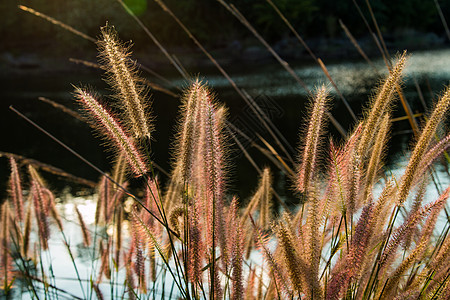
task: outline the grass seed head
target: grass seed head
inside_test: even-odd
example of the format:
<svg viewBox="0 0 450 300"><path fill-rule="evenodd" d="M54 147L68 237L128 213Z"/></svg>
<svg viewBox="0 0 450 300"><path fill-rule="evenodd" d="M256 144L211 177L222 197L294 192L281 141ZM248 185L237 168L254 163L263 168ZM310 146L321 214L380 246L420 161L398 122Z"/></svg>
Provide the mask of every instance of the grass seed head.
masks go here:
<svg viewBox="0 0 450 300"><path fill-rule="evenodd" d="M106 81L112 86L116 97L120 103L118 107L122 108L123 116L122 120L124 121L130 134L136 139L146 138L150 139L150 135L152 130L151 119L149 111L149 101L147 95L147 90L138 76L136 64L130 58L130 51L131 45L125 47L119 40L114 27L107 25L101 28L101 36L97 43L99 47L100 55L100 62L102 67L106 72L108 77Z"/></svg>

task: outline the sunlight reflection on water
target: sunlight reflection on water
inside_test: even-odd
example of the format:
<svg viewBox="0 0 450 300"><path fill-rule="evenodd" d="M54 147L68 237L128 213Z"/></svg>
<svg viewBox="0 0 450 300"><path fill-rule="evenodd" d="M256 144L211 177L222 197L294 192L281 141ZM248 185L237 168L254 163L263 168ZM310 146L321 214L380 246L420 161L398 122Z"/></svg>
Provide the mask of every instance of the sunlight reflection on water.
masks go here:
<svg viewBox="0 0 450 300"><path fill-rule="evenodd" d="M271 65L264 69L258 69L256 74L250 71L245 74L237 75L231 74L233 79L239 87L246 89L255 94L264 94L268 96L281 96L306 95L305 90L299 85L295 83L291 76L281 66ZM353 93L358 92L363 93L367 92L366 83L373 82L372 89L378 82L378 77L374 75L374 70L364 61L359 62L350 62L326 63L328 71L342 93ZM450 78L450 49L441 49L432 51L410 53L409 61L404 72L404 77L419 76L427 77L432 80L435 79ZM331 85L320 67L316 65L310 66L303 66L297 67L293 65L293 68L296 73L305 83L310 90L321 84L329 85L332 94L336 93L331 89ZM209 76L207 79L208 83L215 88L222 88L230 86L228 82L223 76ZM381 58L373 61L376 68L380 75L387 75L387 70L384 62ZM175 80L175 85L183 85L184 79Z"/></svg>
<svg viewBox="0 0 450 300"><path fill-rule="evenodd" d="M98 257L93 257L92 248L87 248L82 245L83 241L80 227L77 222L77 218L74 210L75 204L78 208L92 233L96 230L94 225L97 195L93 195L88 197L73 197L64 203L58 203L57 207L64 219L64 231L68 239L75 257L75 261L81 278L84 291L89 289L91 275L95 277L98 272L100 262ZM52 237L49 242L51 251L43 253L44 270L52 266L55 277L56 286L79 297L84 298L82 290L77 280L77 276L70 257L56 226L52 226ZM391 174L399 181L404 172L407 161L405 157L396 163L388 170L387 175ZM442 167L437 167L436 176L439 185L442 191L450 185L450 178ZM116 287L114 291L121 295L125 292L125 286L119 284L125 282L125 273L124 268L116 274ZM437 200L438 194L434 185L430 183L425 196L425 204ZM253 250L248 263L249 264L263 266L263 258L260 250ZM111 296L111 286L106 280L99 286L106 299ZM443 229L446 221L444 213L442 212L437 222L435 233ZM384 181L382 179L374 190L374 199L377 199L384 185ZM129 238L128 233L128 224L125 220L123 230L125 240ZM165 282L166 290L170 290L173 280L168 276ZM273 251L276 246L276 240L272 238L268 246ZM22 299L31 299L30 294L26 293L22 295ZM405 203L407 210L412 202L410 196L410 200ZM244 267L244 276L248 276L248 269ZM264 281L268 282L269 278L264 275ZM355 214L356 221L359 214ZM398 224L402 221L399 217ZM170 299L168 296L163 299ZM328 251L325 246L324 251Z"/></svg>
<svg viewBox="0 0 450 300"><path fill-rule="evenodd" d="M89 277L99 271L92 272L93 268L98 268L99 262L97 256L93 259L91 250L82 246L83 240L74 210L75 204L83 216L84 220L93 232L94 226L96 203L96 195L88 197L70 197L69 201L60 202L57 206L65 220L64 221L65 232L75 255L75 259L85 291L89 285ZM264 72L254 73L250 72L233 77L237 84L254 94L263 94L271 96L305 95L304 90L293 82L292 78L281 68L270 67ZM71 293L83 298L83 294L76 278L76 274L69 255L56 228L52 226L53 235L50 241L51 255L44 255L43 260L46 267L52 265L57 286ZM373 76L373 70L364 62L357 62L353 63L331 63L327 65L329 71L342 93L365 93L377 83L378 77ZM432 80L440 80L450 77L450 49L412 53L404 73L406 78L415 77L426 77ZM296 72L305 82L310 89L322 83L329 84L319 66L294 67ZM391 168L392 174L399 180L404 170L406 159L397 161ZM228 87L228 82L221 77L213 76L207 78L209 83L215 88ZM450 185L450 178L444 171L440 169L438 177L443 190ZM430 202L436 200L438 195L434 187L431 183L425 198ZM382 75L387 73L384 63L381 59L373 62ZM262 264L262 257L258 251L254 251L251 257L252 263ZM105 297L109 296L110 287L108 282L100 285ZM443 214L439 218L437 228L443 228L446 221ZM118 275L118 282L123 282L125 277L123 270ZM112 226L104 231L108 234L112 235ZM184 81L180 79L174 83L181 86ZM375 196L381 192L379 187L375 189ZM24 294L22 299L30 299L29 294ZM367 82L373 81L372 86L367 86ZM171 286L171 281L167 280L166 285ZM271 247L276 243L272 240ZM128 231L124 225L124 232Z"/></svg>

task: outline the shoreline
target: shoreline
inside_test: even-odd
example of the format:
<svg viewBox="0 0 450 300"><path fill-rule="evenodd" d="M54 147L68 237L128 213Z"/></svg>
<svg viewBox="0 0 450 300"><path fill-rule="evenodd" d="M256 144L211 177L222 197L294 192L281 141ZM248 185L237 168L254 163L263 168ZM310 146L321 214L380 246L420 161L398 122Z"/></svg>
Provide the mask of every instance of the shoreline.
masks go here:
<svg viewBox="0 0 450 300"><path fill-rule="evenodd" d="M98 72L93 68L69 60L73 59L84 60L91 63L97 63L97 50L95 46L89 47L84 47L83 51L64 51L64 53L53 47L53 51L49 51L48 46L44 47L29 45L19 50L10 47L0 50L0 76L28 76L71 72L89 73ZM243 41L235 40L226 47L207 49L220 65L227 68L243 67L268 63L275 60L267 49L255 40L250 38ZM363 59L347 36L337 38L325 38L321 37L307 40L306 42L316 56L329 62L337 61L341 59L352 60ZM413 51L444 49L450 47L450 42L444 37L440 37L433 33L420 33L414 32L401 37L385 35L386 46L391 54L404 50ZM172 73L177 74L173 67L159 49L154 46L148 46L143 49L136 50L132 56L137 62L158 73L168 76ZM290 63L315 63L304 47L293 37L283 39L271 45L280 57ZM172 47L167 49L169 53L182 62L185 68L196 72L198 68L206 69L215 68L209 59L198 49L190 47ZM369 58L377 58L381 56L376 44L369 35L359 39L358 43Z"/></svg>

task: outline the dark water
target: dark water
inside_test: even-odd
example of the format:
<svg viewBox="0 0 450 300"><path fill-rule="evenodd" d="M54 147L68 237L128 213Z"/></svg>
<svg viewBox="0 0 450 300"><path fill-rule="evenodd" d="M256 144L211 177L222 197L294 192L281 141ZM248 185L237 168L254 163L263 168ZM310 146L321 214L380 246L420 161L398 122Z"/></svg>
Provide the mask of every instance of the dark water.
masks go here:
<svg viewBox="0 0 450 300"><path fill-rule="evenodd" d="M102 73L95 71L78 73L43 74L36 72L23 76L9 76L0 79L0 151L16 153L60 168L74 175L97 182L99 175L67 151L16 115L8 107L12 105L103 170L108 171L110 155L100 139L93 136L89 126L36 99L42 95L75 110L79 110L72 98L73 84L89 85L101 94L109 95L108 87L101 79ZM276 62L262 65L235 66L227 69L237 84L248 92L268 116L291 146L285 145L290 155L295 157L307 105L307 94ZM428 107L448 82L450 75L450 50L440 50L413 54L405 72L404 93L414 112L421 112L425 110L419 98L413 79L417 80ZM377 75L363 62L348 62L327 62L330 73L357 116L361 116L362 110L380 79L386 72L381 61L377 61L376 65L381 75ZM277 144L256 118L249 107L217 72L209 67L194 71L202 75L212 87L219 101L225 103L229 110L229 120L252 139L258 139L258 134L272 145ZM170 170L170 152L175 123L178 115L179 100L160 92L153 91L153 114L156 118L154 138L151 151L153 159L166 170ZM244 200L255 190L258 175L234 142L230 142L229 157L230 172L229 191ZM351 129L354 123L347 110L335 93L319 68L314 65L292 64L296 72L311 89L322 83L327 85L333 97L331 113L344 128ZM80 292L65 248L57 236L51 239L53 258L52 262L57 278L57 286L76 294ZM393 169L398 162L404 162L403 157L411 137L408 121L393 122L387 162ZM291 191L291 183L264 155L243 138L239 139L260 167L271 166L274 173L276 191L287 201L296 201ZM92 225L96 199L92 196L82 197L62 197L58 203L61 215L66 221L74 219L73 208L76 203L87 223ZM45 178L54 190L76 192L83 186L71 184L60 178L44 173ZM75 259L82 274L90 274L90 256L77 247ZM6 159L0 159L1 198L4 199L9 171ZM82 244L78 226L70 222L65 222L65 227L74 246ZM326 138L342 139L339 134L329 123ZM186 86L186 82L173 75L169 75L176 86ZM394 117L400 117L405 114L398 103L393 112ZM17 283L16 296L19 297L21 284ZM449 184L446 176L443 184ZM322 149L325 157L327 149ZM107 284L103 290L109 291ZM161 175L162 182L165 177Z"/></svg>
<svg viewBox="0 0 450 300"><path fill-rule="evenodd" d="M74 175L96 181L100 176L67 151L21 119L7 107L12 105L103 170L109 171L109 155L99 138L93 137L91 129L85 124L38 100L39 96L47 97L72 109L79 110L72 98L73 84L82 84L91 86L102 95L110 93L106 84L102 81L100 72L92 72L53 74L40 74L2 78L0 85L1 96L0 123L1 128L0 151L12 152L53 165ZM262 65L235 66L227 69L237 84L248 92L268 116L289 143L286 147L290 155L295 158L303 120L306 114L307 93L275 62ZM413 54L405 72L404 89L405 95L414 112L423 112L424 108L419 98L413 79L417 80L428 106L432 103L433 97L442 90L450 77L449 49ZM332 76L357 116L361 116L362 109L381 78L365 62L331 62L326 64ZM250 137L256 140L258 134L272 144L276 144L272 137L256 118L249 107L217 72L209 68L197 71L211 85L219 101L225 103L229 110L229 120ZM179 100L160 92L152 91L152 107L156 129L152 146L152 158L166 170L170 170L170 153L175 121L177 117ZM231 143L229 154L231 171L229 190L244 199L254 190L257 180L257 174L235 144ZM347 110L317 65L293 65L294 69L311 89L322 83L327 85L333 97L331 113L345 129L350 129L355 124ZM392 163L406 151L410 136L410 128L407 121L394 122L392 129L392 142L389 149L388 162ZM239 139L260 166L274 165L245 139ZM290 195L290 183L274 168L276 187L282 195ZM6 182L9 173L6 159L0 161L0 179L2 183ZM65 181L45 175L54 187L59 189L67 185ZM330 123L328 136L340 140L340 135ZM176 86L186 86L186 82L175 75L172 79ZM381 61L375 61L381 76L387 73ZM399 103L394 111L394 117L405 116ZM171 91L179 93L175 88Z"/></svg>

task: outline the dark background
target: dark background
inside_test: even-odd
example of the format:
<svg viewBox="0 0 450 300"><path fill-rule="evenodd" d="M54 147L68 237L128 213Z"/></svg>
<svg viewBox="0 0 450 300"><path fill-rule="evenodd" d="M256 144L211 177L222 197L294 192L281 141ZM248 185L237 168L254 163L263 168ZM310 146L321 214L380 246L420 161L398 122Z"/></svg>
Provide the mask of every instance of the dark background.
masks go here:
<svg viewBox="0 0 450 300"><path fill-rule="evenodd" d="M93 37L98 36L100 27L108 22L116 27L122 40L133 42L133 58L169 78L179 76L144 32L115 0L95 0L59 1L40 0L18 1L0 1L0 69L1 127L0 150L16 153L54 165L75 175L95 181L100 176L7 109L12 104L104 170L110 169L109 155L99 138L93 137L88 126L37 100L37 96L46 96L77 111L71 93L73 84L87 84L94 87L100 94L107 95L111 92L102 79L102 71L69 62L70 57L96 62L97 51L94 44L18 8L19 3L51 16ZM339 25L339 18L343 21L370 57L379 58L380 54L353 1L311 0L273 0L317 55L329 62L355 59L359 56ZM164 1L200 41L231 74L257 69L264 64L273 64L274 60L247 29L215 0L168 0ZM403 50L447 48L449 41L433 0L375 0L370 3L391 55ZM192 74L213 75L219 74L175 22L153 1L130 0L125 1L165 47L179 58ZM284 59L299 65L313 63L306 52L298 43L271 7L264 0L235 0L235 5ZM152 91L154 113L157 117L156 131L152 151L154 157L166 170L170 170L170 150L179 100L157 91ZM274 119L293 147L297 147L299 130L302 125L305 97L292 97L273 100L282 104L283 116ZM257 175L240 169L252 170L251 166L233 145L229 155L234 159L231 176L235 178L230 185L231 190L245 197L256 187ZM242 112L247 108L230 88L214 90L222 101L229 107L231 120L242 119ZM346 95L356 113L360 116L363 105L371 94L369 93ZM332 112L347 129L353 125L343 105L336 101ZM398 154L408 142L410 135L396 135L391 152ZM1 191L5 191L9 172L6 159L0 159ZM366 1L356 1L374 31ZM291 187L280 174L276 174L280 190L289 193ZM450 0L438 1L445 17L450 16ZM178 93L177 89L144 72L144 76ZM252 149L254 158L263 165L271 165L260 153ZM429 90L436 93L442 90L443 82L432 82ZM49 180L55 188L66 188L66 181ZM370 91L381 78L375 75L367 84ZM407 97L414 109L419 107L416 95ZM408 130L408 124L404 121L396 131ZM415 87L409 82L408 95L415 93ZM426 78L419 84L426 86ZM396 116L403 116L400 108ZM337 136L329 124L332 135Z"/></svg>
<svg viewBox="0 0 450 300"><path fill-rule="evenodd" d="M85 51L89 43L51 24L18 9L17 4L25 5L74 27L80 31L94 37L98 35L100 26L104 26L107 21L115 26L124 40L133 40L135 44L134 51L145 51L156 49L148 38L116 0L84 0L70 1L48 0L34 0L22 1L6 0L0 2L0 33L1 39L0 50L17 54L22 51L45 51L52 54ZM344 36L338 21L342 20L357 39L368 36L368 30L359 14L354 2L358 4L362 12L374 30L366 2L362 0L275 0L273 1L304 39L310 42L319 39L339 38ZM386 40L393 43L408 43L412 46L421 47L429 46L429 43L423 44L419 37L423 34L431 34L437 37L445 37L445 32L433 0L371 0L370 3L380 28ZM165 2L198 39L210 49L227 48L234 40L244 44L251 43L252 34L247 30L216 0L166 0ZM184 51L195 48L190 40L168 14L164 12L156 2L149 0L125 0L136 14L160 41L165 46ZM236 0L232 2L241 12L272 45L293 36L269 4L263 0ZM450 0L440 0L439 4L445 17L450 15Z"/></svg>

